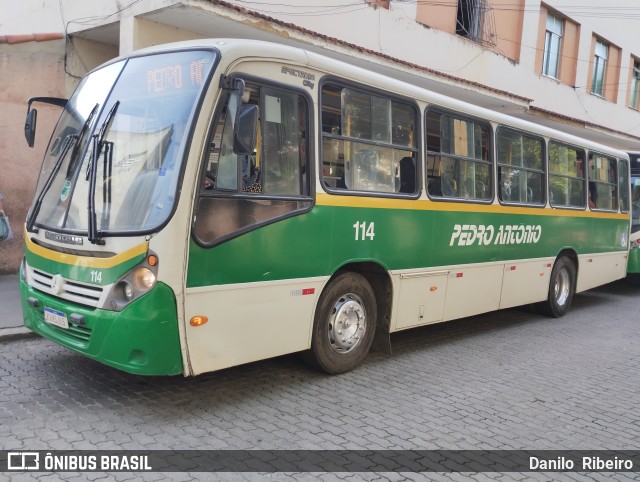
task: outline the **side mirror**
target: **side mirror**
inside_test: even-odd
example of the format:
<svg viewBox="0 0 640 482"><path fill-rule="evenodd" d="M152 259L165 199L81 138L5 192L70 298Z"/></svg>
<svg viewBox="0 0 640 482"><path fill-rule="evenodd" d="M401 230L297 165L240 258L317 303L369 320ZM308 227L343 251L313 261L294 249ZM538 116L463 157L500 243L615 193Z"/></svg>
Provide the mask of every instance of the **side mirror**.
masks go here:
<svg viewBox="0 0 640 482"><path fill-rule="evenodd" d="M26 117L24 129L25 137L27 141L29 147L33 147L35 138L37 117L37 111L35 108L29 110Z"/></svg>
<svg viewBox="0 0 640 482"><path fill-rule="evenodd" d="M234 154L252 154L256 146L257 139L258 117L258 106L251 104L245 104L240 107L236 120L234 132Z"/></svg>
<svg viewBox="0 0 640 482"><path fill-rule="evenodd" d="M36 121L38 117L38 112L30 106L35 102L41 102L45 104L57 105L59 107L64 107L67 103L67 99L63 99L59 97L31 97L27 102L27 119L24 124L24 135L27 139L27 143L29 147L33 147L33 142L36 137Z"/></svg>
<svg viewBox="0 0 640 482"><path fill-rule="evenodd" d="M34 143L36 129L37 113L36 109L32 109L31 106L33 102L40 102L61 107L66 107L67 99L52 97L33 97L28 100L27 107L27 114L24 131L25 131L25 136L29 147L33 147Z"/></svg>

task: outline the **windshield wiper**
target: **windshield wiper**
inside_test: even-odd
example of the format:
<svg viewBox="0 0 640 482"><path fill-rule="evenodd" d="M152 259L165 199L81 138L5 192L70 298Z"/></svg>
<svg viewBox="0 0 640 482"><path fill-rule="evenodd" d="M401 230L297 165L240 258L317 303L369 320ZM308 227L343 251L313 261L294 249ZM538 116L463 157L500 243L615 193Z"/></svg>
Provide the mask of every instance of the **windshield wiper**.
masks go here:
<svg viewBox="0 0 640 482"><path fill-rule="evenodd" d="M88 163L86 177L89 181L88 198L88 241L94 244L105 245L104 240L102 240L97 225L97 217L95 207L95 191L96 185L97 163L102 151L104 144L104 137L109 128L121 101L116 101L107 115L98 133L92 136L92 153Z"/></svg>
<svg viewBox="0 0 640 482"><path fill-rule="evenodd" d="M78 135L78 142L75 146L71 156L69 165L67 169L67 173L66 178L69 179L75 171L75 167L79 161L78 162L78 157L82 142L82 141L91 122L91 121L97 112L100 105L96 103L89 115Z"/></svg>
<svg viewBox="0 0 640 482"><path fill-rule="evenodd" d="M33 227L40 210L44 198L51 187L58 173L64 159L72 144L75 144L71 157L70 164L72 163L74 158L77 154L79 147L79 142L82 138L92 119L100 105L96 104L90 113L78 135L68 135L65 140L55 164L35 202L32 210L27 221L26 231L33 232Z"/></svg>

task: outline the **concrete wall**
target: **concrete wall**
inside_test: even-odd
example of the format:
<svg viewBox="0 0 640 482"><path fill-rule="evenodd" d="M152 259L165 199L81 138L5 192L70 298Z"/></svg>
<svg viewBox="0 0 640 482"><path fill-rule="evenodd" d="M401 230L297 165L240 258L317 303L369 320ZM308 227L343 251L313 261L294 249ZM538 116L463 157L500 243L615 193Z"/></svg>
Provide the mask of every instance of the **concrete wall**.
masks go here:
<svg viewBox="0 0 640 482"><path fill-rule="evenodd" d="M2 13L0 16L0 35L32 34L42 32L64 32L64 7L70 0L23 0L18 2L9 2L3 2Z"/></svg>
<svg viewBox="0 0 640 482"><path fill-rule="evenodd" d="M23 226L27 211L33 198L38 173L40 169L44 151L55 123L60 112L60 108L38 104L38 130L34 149L28 147L24 137L24 123L28 98L35 96L49 96L60 97L64 96L65 75L64 70L65 40L56 40L45 42L30 42L15 44L0 44L0 76L3 80L0 84L0 109L2 113L0 117L0 192L6 197L3 201L4 210L9 216L14 234L14 240L0 242L0 273L16 273L23 255Z"/></svg>
<svg viewBox="0 0 640 482"><path fill-rule="evenodd" d="M202 38L202 36L188 31L166 26L158 23L139 18L136 18L134 22L133 35L131 50L135 50L154 45L165 43ZM125 54L125 44L122 40L124 33L121 33L121 54Z"/></svg>
<svg viewBox="0 0 640 482"><path fill-rule="evenodd" d="M118 46L95 42L83 39L79 37L76 37L66 43L65 93L65 97L69 97L77 85L81 77L91 70L105 62L118 56L119 52Z"/></svg>

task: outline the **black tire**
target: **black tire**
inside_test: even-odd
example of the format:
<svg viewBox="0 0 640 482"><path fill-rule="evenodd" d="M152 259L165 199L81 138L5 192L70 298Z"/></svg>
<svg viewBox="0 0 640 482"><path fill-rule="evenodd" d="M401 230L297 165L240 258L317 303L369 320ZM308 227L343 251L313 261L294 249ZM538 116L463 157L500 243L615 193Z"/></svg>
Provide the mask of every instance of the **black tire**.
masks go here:
<svg viewBox="0 0 640 482"><path fill-rule="evenodd" d="M316 307L311 346L309 354L312 362L325 372L332 374L347 372L362 363L369 351L374 337L377 322L376 299L370 284L361 274L346 272L337 276L323 291Z"/></svg>
<svg viewBox="0 0 640 482"><path fill-rule="evenodd" d="M536 305L537 311L545 315L556 318L564 316L569 310L576 287L576 268L573 262L567 257L563 256L558 258L552 270L547 300Z"/></svg>

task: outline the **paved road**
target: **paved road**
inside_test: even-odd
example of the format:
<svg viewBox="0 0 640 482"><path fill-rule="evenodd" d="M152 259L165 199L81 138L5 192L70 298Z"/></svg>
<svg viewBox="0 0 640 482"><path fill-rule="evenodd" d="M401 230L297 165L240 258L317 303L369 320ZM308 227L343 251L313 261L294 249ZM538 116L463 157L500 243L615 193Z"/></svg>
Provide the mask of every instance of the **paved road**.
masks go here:
<svg viewBox="0 0 640 482"><path fill-rule="evenodd" d="M372 354L364 366L350 373L332 377L310 370L295 356L287 356L188 379L180 377L145 378L122 373L75 354L41 338L13 339L0 342L0 442L6 449L346 449L640 449L640 321L640 290L620 282L576 296L572 311L562 319L548 319L524 310L508 310L395 334L392 339L394 355ZM474 474L474 480L630 480L639 474ZM461 474L336 474L320 474L321 480L463 480ZM216 480L314 480L311 474L225 474ZM49 480L70 479L85 480L87 475L57 474ZM160 480L167 476L181 481L187 474L153 474L150 480ZM142 480L135 474L113 474L116 480ZM201 474L189 474L194 478L212 479Z"/></svg>
<svg viewBox="0 0 640 482"><path fill-rule="evenodd" d="M22 313L19 296L19 275L0 275L0 329L21 327L23 324L22 317Z"/></svg>

